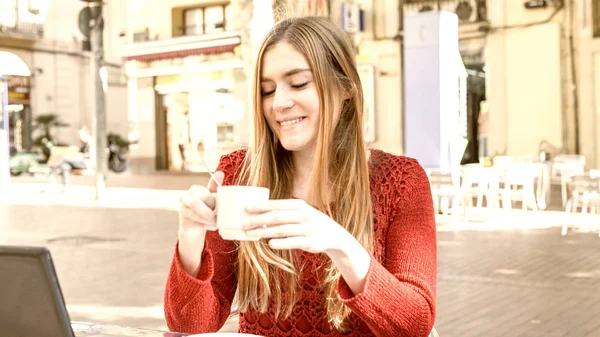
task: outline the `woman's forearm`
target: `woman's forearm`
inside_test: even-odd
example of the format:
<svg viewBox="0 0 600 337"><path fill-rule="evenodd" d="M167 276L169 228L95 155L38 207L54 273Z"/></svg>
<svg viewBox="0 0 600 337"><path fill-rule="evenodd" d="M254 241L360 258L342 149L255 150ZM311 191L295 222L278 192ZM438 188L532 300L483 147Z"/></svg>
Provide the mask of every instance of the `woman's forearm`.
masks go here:
<svg viewBox="0 0 600 337"><path fill-rule="evenodd" d="M201 263L201 257L204 247L206 232L204 231L196 231L191 233L180 229L178 235L179 241L178 245L179 257L183 269L191 276L196 277L200 269Z"/></svg>
<svg viewBox="0 0 600 337"><path fill-rule="evenodd" d="M348 238L345 240L339 240L340 244L337 248L327 253L336 267L340 270L342 276L345 282L355 295L361 293L364 287L371 260L370 255L364 247L353 237L348 232Z"/></svg>

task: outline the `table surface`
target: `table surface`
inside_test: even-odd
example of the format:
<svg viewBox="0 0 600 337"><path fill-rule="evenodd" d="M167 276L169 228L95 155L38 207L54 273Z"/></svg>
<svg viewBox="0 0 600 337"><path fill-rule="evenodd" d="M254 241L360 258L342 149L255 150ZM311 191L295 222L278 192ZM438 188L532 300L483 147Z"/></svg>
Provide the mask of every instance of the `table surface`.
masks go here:
<svg viewBox="0 0 600 337"><path fill-rule="evenodd" d="M179 333L145 329L113 325L85 322L73 321L71 325L76 337L165 337L202 336L211 337L209 336L220 337L244 337L257 336L255 335L236 333L210 333L194 335Z"/></svg>
<svg viewBox="0 0 600 337"><path fill-rule="evenodd" d="M111 325L86 322L75 322L74 320L71 324L75 336L80 337L177 337L188 336L188 334L168 332L156 330L143 329L116 325Z"/></svg>

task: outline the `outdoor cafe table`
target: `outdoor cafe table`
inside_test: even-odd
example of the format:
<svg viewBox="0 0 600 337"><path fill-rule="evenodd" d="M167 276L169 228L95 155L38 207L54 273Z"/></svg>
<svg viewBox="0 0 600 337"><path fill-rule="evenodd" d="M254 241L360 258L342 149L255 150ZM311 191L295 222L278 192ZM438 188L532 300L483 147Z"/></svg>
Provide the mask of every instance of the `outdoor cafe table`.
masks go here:
<svg viewBox="0 0 600 337"><path fill-rule="evenodd" d="M220 333L194 334L189 334L137 328L115 325L73 321L71 324L73 331L76 337L172 337L195 336L204 336L208 337L212 336L217 337L244 337L257 336L255 335L236 333Z"/></svg>
<svg viewBox="0 0 600 337"><path fill-rule="evenodd" d="M71 324L76 337L182 337L186 336L190 337L194 336L211 337L261 337L259 335L226 332L216 333L194 334L189 334L146 329L135 328L116 325L103 324L86 322L73 321ZM434 327L429 337L440 337Z"/></svg>

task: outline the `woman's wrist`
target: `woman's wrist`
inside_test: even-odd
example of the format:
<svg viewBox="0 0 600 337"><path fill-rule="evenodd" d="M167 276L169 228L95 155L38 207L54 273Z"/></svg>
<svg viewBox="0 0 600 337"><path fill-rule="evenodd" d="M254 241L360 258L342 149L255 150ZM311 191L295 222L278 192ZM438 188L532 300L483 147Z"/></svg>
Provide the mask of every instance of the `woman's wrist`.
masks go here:
<svg viewBox="0 0 600 337"><path fill-rule="evenodd" d="M179 259L184 270L193 277L196 277L200 268L201 262L201 256L204 249L204 243L206 231L203 229L184 229L180 228L178 235L179 243L178 242Z"/></svg>
<svg viewBox="0 0 600 337"><path fill-rule="evenodd" d="M197 227L185 228L181 226L180 225L178 232L178 236L180 237L184 236L185 237L195 237L204 239L204 238L206 234L206 229Z"/></svg>
<svg viewBox="0 0 600 337"><path fill-rule="evenodd" d="M338 240L338 244L333 248L325 252L340 271L344 279L355 295L362 292L370 265L371 258L368 252L350 233L346 232L347 234L346 239Z"/></svg>

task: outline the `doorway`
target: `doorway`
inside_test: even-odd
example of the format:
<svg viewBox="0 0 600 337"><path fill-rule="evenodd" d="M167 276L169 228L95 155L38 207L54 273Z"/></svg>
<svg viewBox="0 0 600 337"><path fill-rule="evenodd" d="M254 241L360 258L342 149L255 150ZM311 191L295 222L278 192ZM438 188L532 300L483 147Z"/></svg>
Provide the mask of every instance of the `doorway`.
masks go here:
<svg viewBox="0 0 600 337"><path fill-rule="evenodd" d="M486 77L483 64L467 64L466 66L468 75L467 80L467 132L468 144L462 159L461 164L478 163L480 151L479 150L480 145L479 136L479 126L482 102L486 101L485 87Z"/></svg>
<svg viewBox="0 0 600 337"><path fill-rule="evenodd" d="M189 103L189 94L185 92L158 95L157 104L156 132L157 136L157 170L182 171L187 171L186 165L187 161L186 155L186 151L190 146L191 141L190 136Z"/></svg>
<svg viewBox="0 0 600 337"><path fill-rule="evenodd" d="M32 146L31 142L32 124L31 110L29 105L19 104L8 104L9 126L9 144L12 150L19 152L30 152Z"/></svg>

